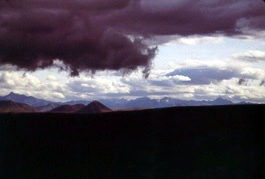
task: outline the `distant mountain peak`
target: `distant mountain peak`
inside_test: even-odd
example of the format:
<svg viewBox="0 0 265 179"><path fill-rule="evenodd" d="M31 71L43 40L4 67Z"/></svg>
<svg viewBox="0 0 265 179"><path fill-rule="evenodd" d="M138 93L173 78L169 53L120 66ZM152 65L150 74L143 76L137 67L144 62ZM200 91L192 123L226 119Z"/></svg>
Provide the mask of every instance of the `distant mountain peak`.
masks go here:
<svg viewBox="0 0 265 179"><path fill-rule="evenodd" d="M218 105L219 104L223 104L221 105L226 104L233 104L233 102L230 102L232 101L226 99L222 97L219 97L213 101L213 103Z"/></svg>
<svg viewBox="0 0 265 179"><path fill-rule="evenodd" d="M13 92L11 92L6 96L16 96L19 95Z"/></svg>
<svg viewBox="0 0 265 179"><path fill-rule="evenodd" d="M94 100L89 104L101 104L99 101L95 100Z"/></svg>
<svg viewBox="0 0 265 179"><path fill-rule="evenodd" d="M11 92L5 97L29 97L25 95L12 92Z"/></svg>
<svg viewBox="0 0 265 179"><path fill-rule="evenodd" d="M163 102L161 101L168 102L172 99L168 97L165 97L159 100L160 101Z"/></svg>
<svg viewBox="0 0 265 179"><path fill-rule="evenodd" d="M219 97L214 100L214 101L225 100L223 97Z"/></svg>
<svg viewBox="0 0 265 179"><path fill-rule="evenodd" d="M214 100L215 101L228 101L228 100L222 97L219 97Z"/></svg>
<svg viewBox="0 0 265 179"><path fill-rule="evenodd" d="M162 100L164 100L171 99L169 97L163 97Z"/></svg>

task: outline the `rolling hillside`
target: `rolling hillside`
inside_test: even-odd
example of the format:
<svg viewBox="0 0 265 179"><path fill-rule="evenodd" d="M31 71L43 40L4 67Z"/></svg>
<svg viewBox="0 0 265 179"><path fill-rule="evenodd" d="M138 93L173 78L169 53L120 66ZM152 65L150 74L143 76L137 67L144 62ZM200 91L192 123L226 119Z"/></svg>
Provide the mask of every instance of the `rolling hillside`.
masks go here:
<svg viewBox="0 0 265 179"><path fill-rule="evenodd" d="M57 113L73 113L80 110L81 109L85 107L85 105L81 104L77 104L75 105L62 105L58 107L53 109L50 111L48 112Z"/></svg>
<svg viewBox="0 0 265 179"><path fill-rule="evenodd" d="M13 102L14 101L0 101L0 113L12 112L19 113L26 113L24 112L28 113L35 112L40 112L39 110L26 104Z"/></svg>

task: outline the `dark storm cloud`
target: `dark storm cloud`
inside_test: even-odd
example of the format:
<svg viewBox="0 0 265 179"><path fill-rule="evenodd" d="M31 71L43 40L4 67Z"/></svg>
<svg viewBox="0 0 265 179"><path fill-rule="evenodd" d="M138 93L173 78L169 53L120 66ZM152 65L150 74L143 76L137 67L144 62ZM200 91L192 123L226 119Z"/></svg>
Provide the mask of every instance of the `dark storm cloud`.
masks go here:
<svg viewBox="0 0 265 179"><path fill-rule="evenodd" d="M103 17L112 11L118 10L128 6L129 1L118 0L82 1L34 1L26 0L18 1L12 0L1 4L0 19L0 64L11 64L23 69L34 71L39 68L46 68L52 66L55 59L59 59L66 65L64 70L70 70L72 76L78 75L80 71L113 70L125 69L129 70L133 70L140 66L145 67L144 74L148 73L150 61L153 57L155 53L155 49L148 48L138 39L131 40L124 34L113 30L105 25Z"/></svg>
<svg viewBox="0 0 265 179"><path fill-rule="evenodd" d="M220 1L204 0L195 1L193 0L181 0L177 1L167 0L136 0L132 8L112 14L109 19L112 25L128 31L130 33L137 33L149 35L193 35L197 34L200 35L217 33L227 35L234 35L242 33L240 28L248 28L258 30L264 30L265 26L264 18L265 14L264 10L265 4L259 0L240 0L242 1L224 0Z"/></svg>
<svg viewBox="0 0 265 179"><path fill-rule="evenodd" d="M145 77L148 77L151 61L155 54L157 48L151 48L145 45L142 40L158 35L181 35L185 36L199 34L197 35L212 34L235 35L242 33L240 28L245 28L256 31L264 29L265 25L263 18L265 13L264 9L265 7L262 1L254 0L230 1L226 0L222 1L203 0L199 1L188 0L172 1L167 0L163 1L159 0L154 1L148 0L33 0L2 0L0 3L0 65L9 64L15 65L19 68L33 71L39 68L47 68L52 66L55 59L58 59L65 64L64 70L69 70L73 76L78 75L80 71L115 70L133 70L139 67L144 67Z"/></svg>

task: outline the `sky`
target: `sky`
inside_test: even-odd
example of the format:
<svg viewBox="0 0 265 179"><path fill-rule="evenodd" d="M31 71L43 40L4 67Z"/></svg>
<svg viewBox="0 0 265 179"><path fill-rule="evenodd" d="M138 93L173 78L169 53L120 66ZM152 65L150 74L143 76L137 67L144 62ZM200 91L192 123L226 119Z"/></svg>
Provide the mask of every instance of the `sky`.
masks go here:
<svg viewBox="0 0 265 179"><path fill-rule="evenodd" d="M148 97L158 99L165 97L169 97L188 100L212 100L218 97L223 97L234 102L246 101L265 104L265 4L263 0L243 0L239 1L229 0L216 1L208 0L106 0L0 0L0 97L12 92L53 101L90 100L108 98L118 98L133 99L141 97Z"/></svg>

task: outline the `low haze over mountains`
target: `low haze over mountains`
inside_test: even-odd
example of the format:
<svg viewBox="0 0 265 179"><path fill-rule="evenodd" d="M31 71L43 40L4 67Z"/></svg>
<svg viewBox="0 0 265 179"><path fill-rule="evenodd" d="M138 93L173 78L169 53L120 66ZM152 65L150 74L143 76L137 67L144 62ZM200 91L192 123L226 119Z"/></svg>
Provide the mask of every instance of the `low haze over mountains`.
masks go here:
<svg viewBox="0 0 265 179"><path fill-rule="evenodd" d="M42 106L36 107L37 109L43 112L47 112L52 110L62 105L54 103L53 103L50 104Z"/></svg>
<svg viewBox="0 0 265 179"><path fill-rule="evenodd" d="M221 105L244 104L249 104L251 103L244 102L238 103L234 103L228 100L224 99L220 97L215 100L211 101L205 101L184 100L171 98L167 97L160 99L151 99L147 97L143 97L145 98L138 98L133 100L119 99L102 99L98 100L98 101L112 109L123 108L158 108L178 106L193 106L216 105ZM38 108L39 110L44 112L49 111L53 109L62 105L73 105L80 104L87 105L92 102L90 101L80 101L58 102L54 102L36 98L31 96L27 96L11 92L11 93L6 96L0 97L0 101L3 100L8 100L20 103L28 104L29 105Z"/></svg>

